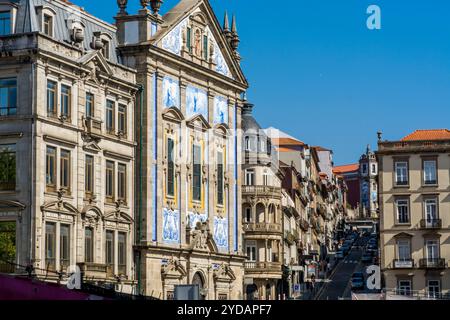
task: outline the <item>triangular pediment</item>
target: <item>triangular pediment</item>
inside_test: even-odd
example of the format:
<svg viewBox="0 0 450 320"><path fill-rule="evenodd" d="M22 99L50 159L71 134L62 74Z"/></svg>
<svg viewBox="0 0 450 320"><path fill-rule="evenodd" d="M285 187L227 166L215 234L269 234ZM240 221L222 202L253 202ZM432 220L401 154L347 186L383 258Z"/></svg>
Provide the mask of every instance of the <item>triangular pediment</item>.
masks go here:
<svg viewBox="0 0 450 320"><path fill-rule="evenodd" d="M79 59L78 60L77 62L81 65L90 69L91 69L92 72L97 73L104 73L108 75L108 76L112 76L113 72L107 61L101 52L102 51L90 51Z"/></svg>
<svg viewBox="0 0 450 320"><path fill-rule="evenodd" d="M248 87L248 85L239 63L239 60L234 53L223 32L219 22L208 0L181 0L178 5L168 12L162 19L164 21L152 38L152 43L161 48L171 53L198 63L200 65L206 66L219 74L235 80ZM204 36L207 36L208 42L206 56L204 50L205 46L204 41ZM191 43L191 49L186 46L188 37ZM189 27L191 31L190 36L186 35Z"/></svg>
<svg viewBox="0 0 450 320"><path fill-rule="evenodd" d="M195 129L206 130L210 129L211 127L208 122L204 117L203 115L199 114L197 115L196 115L191 118L186 122L187 126Z"/></svg>

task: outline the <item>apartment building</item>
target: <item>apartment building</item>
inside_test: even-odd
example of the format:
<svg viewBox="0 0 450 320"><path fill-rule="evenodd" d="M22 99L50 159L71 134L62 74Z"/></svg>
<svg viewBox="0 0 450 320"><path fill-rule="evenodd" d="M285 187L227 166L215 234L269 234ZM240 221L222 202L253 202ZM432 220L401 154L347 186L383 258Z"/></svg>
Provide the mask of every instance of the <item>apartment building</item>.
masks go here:
<svg viewBox="0 0 450 320"><path fill-rule="evenodd" d="M381 249L381 265L385 289L406 296L423 296L437 298L450 295L450 272L449 268L450 250L450 217L448 213L450 209L450 130L418 130L398 141L379 141L377 154L379 165Z"/></svg>
<svg viewBox="0 0 450 320"><path fill-rule="evenodd" d="M281 292L283 273L283 227L282 194L281 184L282 176L278 166L278 162L273 160L276 156L271 146L271 142L252 115L253 105L247 102L243 109L242 117L243 143L244 149L242 153L243 160L242 165L243 182L242 191L242 205L244 244L247 259L245 263L245 293L248 300L258 299L269 300L276 300Z"/></svg>
<svg viewBox="0 0 450 320"><path fill-rule="evenodd" d="M1 252L1 268L3 272L24 273L26 266L33 267L37 276L52 281L66 281L68 272L80 268L86 282L112 285L124 292L132 292L134 283L133 251L134 235L134 162L135 158L134 107L137 89L134 70L121 64L116 52L117 43L115 27L87 13L81 8L62 0L18 0L14 1L0 1L1 23L0 52L0 236L8 241L7 252Z"/></svg>

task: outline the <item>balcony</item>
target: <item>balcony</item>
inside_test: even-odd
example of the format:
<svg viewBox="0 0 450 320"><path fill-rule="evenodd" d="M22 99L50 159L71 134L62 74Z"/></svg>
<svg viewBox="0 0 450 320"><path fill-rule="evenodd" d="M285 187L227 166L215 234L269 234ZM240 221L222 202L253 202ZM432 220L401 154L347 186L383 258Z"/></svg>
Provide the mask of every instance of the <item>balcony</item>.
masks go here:
<svg viewBox="0 0 450 320"><path fill-rule="evenodd" d="M309 224L306 219L301 219L300 224L301 229L306 232L309 230Z"/></svg>
<svg viewBox="0 0 450 320"><path fill-rule="evenodd" d="M394 269L410 269L414 268L414 260L410 259L395 259L392 264Z"/></svg>
<svg viewBox="0 0 450 320"><path fill-rule="evenodd" d="M442 220L440 219L423 219L420 221L420 225L421 229L441 229L442 227Z"/></svg>
<svg viewBox="0 0 450 320"><path fill-rule="evenodd" d="M286 242L290 245L294 245L296 240L295 235L290 231L285 231L285 238Z"/></svg>
<svg viewBox="0 0 450 320"><path fill-rule="evenodd" d="M282 267L281 263L277 262L245 262L245 272L253 273L256 272L260 272L269 273L276 272L281 273L282 271Z"/></svg>
<svg viewBox="0 0 450 320"><path fill-rule="evenodd" d="M281 224L271 223L243 223L243 228L245 232L264 233L270 233L281 234L282 232L282 228Z"/></svg>
<svg viewBox="0 0 450 320"><path fill-rule="evenodd" d="M243 196L249 195L258 197L259 196L263 196L272 198L281 199L281 188L274 187L268 186L251 186L244 185L243 187L242 185L242 190Z"/></svg>
<svg viewBox="0 0 450 320"><path fill-rule="evenodd" d="M91 135L97 136L101 136L102 134L101 125L102 127L102 121L100 120L88 117L89 118L83 118L83 122L85 127L86 132Z"/></svg>
<svg viewBox="0 0 450 320"><path fill-rule="evenodd" d="M429 269L445 269L446 265L446 263L445 259L441 258L434 258L432 259L420 259L420 260L419 264L420 268Z"/></svg>
<svg viewBox="0 0 450 320"><path fill-rule="evenodd" d="M108 275L112 274L110 269L109 269L107 265L103 264L89 263L80 263L76 265L78 265L82 274L83 274L84 278L95 279L106 279Z"/></svg>

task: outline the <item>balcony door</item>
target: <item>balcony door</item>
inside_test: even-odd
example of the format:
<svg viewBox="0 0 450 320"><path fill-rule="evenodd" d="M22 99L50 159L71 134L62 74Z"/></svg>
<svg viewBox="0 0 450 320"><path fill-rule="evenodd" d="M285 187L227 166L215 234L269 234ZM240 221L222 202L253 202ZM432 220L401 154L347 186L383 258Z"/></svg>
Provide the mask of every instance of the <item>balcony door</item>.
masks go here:
<svg viewBox="0 0 450 320"><path fill-rule="evenodd" d="M440 282L439 280L428 280L427 283L427 289L428 297L432 299L438 299L440 296L441 295Z"/></svg>
<svg viewBox="0 0 450 320"><path fill-rule="evenodd" d="M440 255L439 250L439 240L427 240L426 243L426 256L428 263L432 263L436 262L437 258L438 260Z"/></svg>
<svg viewBox="0 0 450 320"><path fill-rule="evenodd" d="M412 294L412 284L411 280L399 280L398 283L398 294L404 296L411 296Z"/></svg>
<svg viewBox="0 0 450 320"><path fill-rule="evenodd" d="M425 214L426 222L427 226L432 227L436 222L438 218L437 204L437 200L435 199L427 199L425 202Z"/></svg>
<svg viewBox="0 0 450 320"><path fill-rule="evenodd" d="M257 260L257 252L256 243L254 242L249 242L246 247L247 258L249 262L256 262Z"/></svg>
<svg viewBox="0 0 450 320"><path fill-rule="evenodd" d="M398 240L398 260L402 262L410 261L411 259L411 245L409 240Z"/></svg>

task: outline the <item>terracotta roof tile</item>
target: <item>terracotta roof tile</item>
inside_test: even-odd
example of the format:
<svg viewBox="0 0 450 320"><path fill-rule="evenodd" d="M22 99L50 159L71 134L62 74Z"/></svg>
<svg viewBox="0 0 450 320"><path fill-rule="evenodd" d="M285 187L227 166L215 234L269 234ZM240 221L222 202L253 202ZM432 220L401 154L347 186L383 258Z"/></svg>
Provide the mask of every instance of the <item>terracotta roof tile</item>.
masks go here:
<svg viewBox="0 0 450 320"><path fill-rule="evenodd" d="M337 174L341 174L351 172L358 171L359 169L359 164L351 164L347 165L337 166L333 168L333 173Z"/></svg>
<svg viewBox="0 0 450 320"><path fill-rule="evenodd" d="M417 130L403 138L402 141L418 141L437 140L450 140L450 130L446 129L432 129L430 130Z"/></svg>
<svg viewBox="0 0 450 320"><path fill-rule="evenodd" d="M306 144L301 141L295 139L289 138L273 138L272 141L273 145L280 146L306 146L304 145Z"/></svg>

